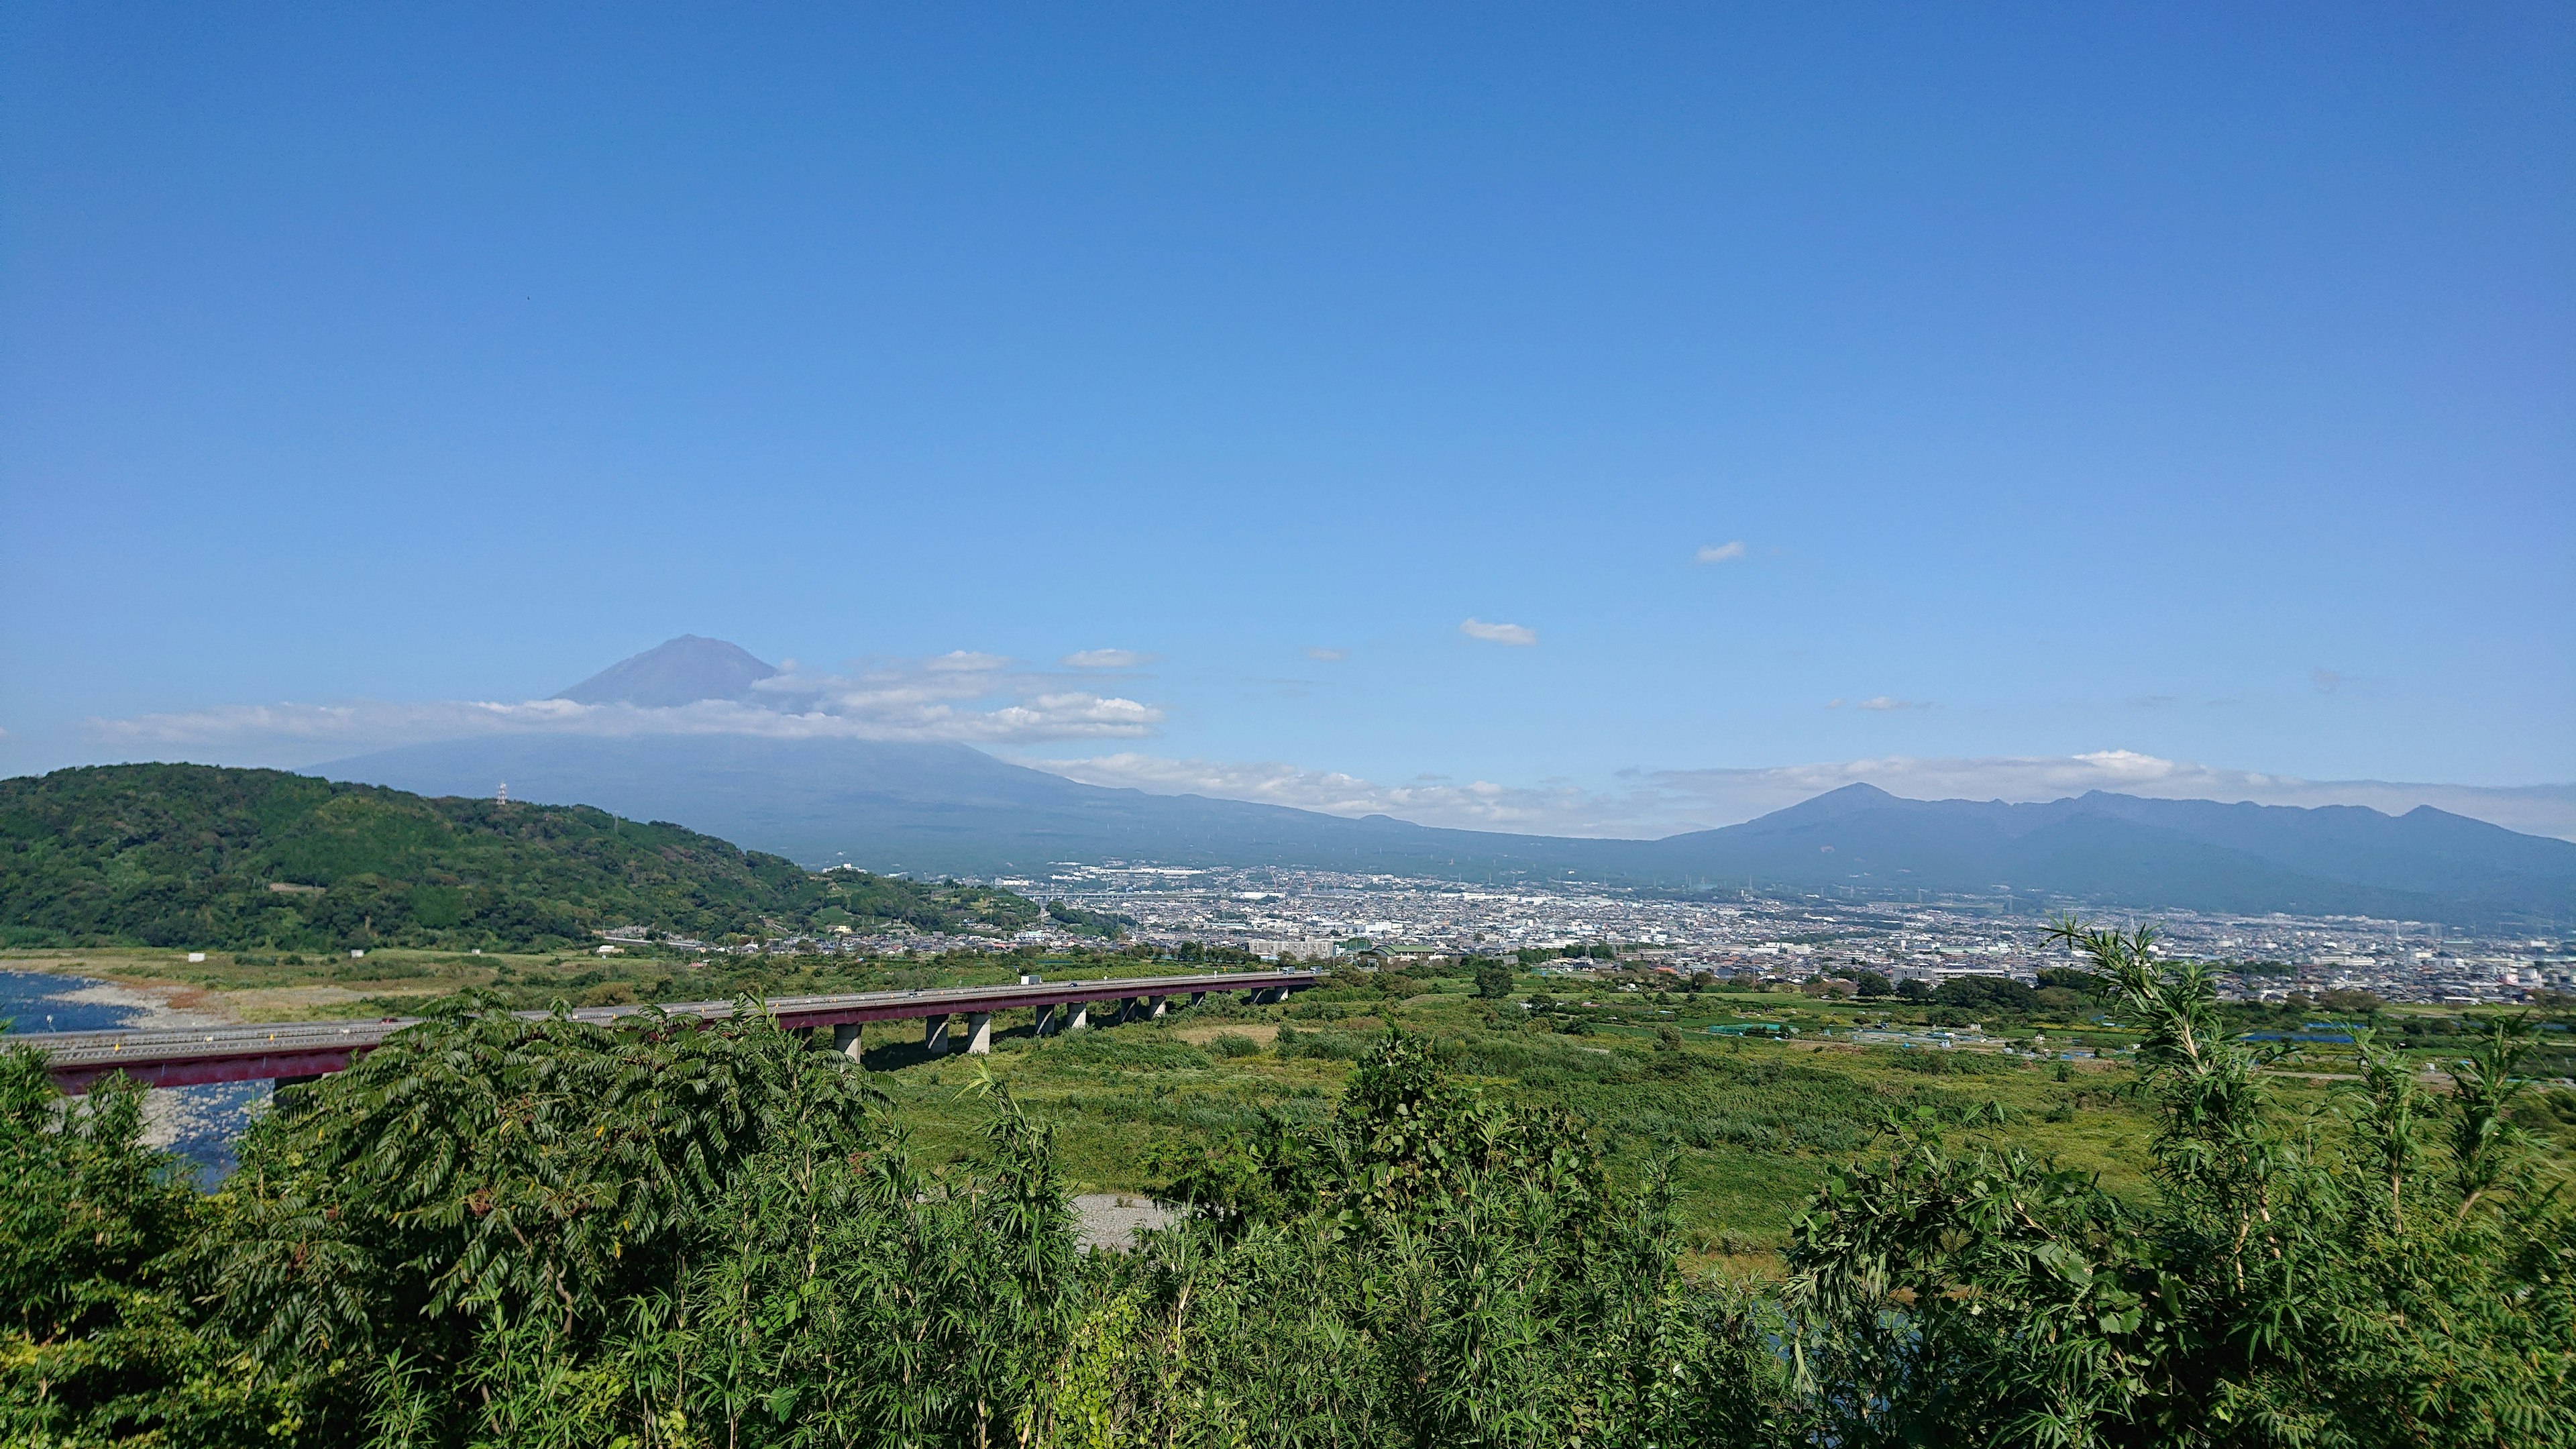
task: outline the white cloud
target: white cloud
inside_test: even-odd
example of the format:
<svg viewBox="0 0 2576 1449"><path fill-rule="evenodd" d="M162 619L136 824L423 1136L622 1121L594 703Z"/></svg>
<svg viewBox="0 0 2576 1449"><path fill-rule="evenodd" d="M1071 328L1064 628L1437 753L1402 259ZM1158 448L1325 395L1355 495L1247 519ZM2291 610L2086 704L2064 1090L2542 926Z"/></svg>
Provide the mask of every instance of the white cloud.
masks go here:
<svg viewBox="0 0 2576 1449"><path fill-rule="evenodd" d="M1286 806L1352 818L1378 813L1429 825L1520 833L1622 835L1623 812L1605 798L1571 785L1514 787L1481 780L1458 784L1434 775L1406 785L1385 785L1340 772L1306 770L1280 762L1227 762L1121 753L1086 759L1022 759L1022 763L1087 783L1165 794L1190 794Z"/></svg>
<svg viewBox="0 0 2576 1449"><path fill-rule="evenodd" d="M1345 649L1310 646L1301 651L1310 659L1320 662L1340 662L1349 658L1349 651Z"/></svg>
<svg viewBox="0 0 2576 1449"><path fill-rule="evenodd" d="M1919 702L1882 695L1859 701L1856 707L1863 710L1878 712L1886 712L1930 708L1930 702Z"/></svg>
<svg viewBox="0 0 2576 1449"><path fill-rule="evenodd" d="M1512 646L1535 646L1538 641L1536 631L1522 625L1506 623L1487 623L1471 617L1459 626L1461 632L1476 639Z"/></svg>
<svg viewBox="0 0 2576 1449"><path fill-rule="evenodd" d="M1117 648L1100 648L1078 651L1064 656L1060 662L1066 666L1083 669L1122 669L1139 667L1155 662L1159 656L1142 652Z"/></svg>
<svg viewBox="0 0 2576 1449"><path fill-rule="evenodd" d="M231 705L194 711L89 721L88 734L120 751L214 750L288 762L307 762L402 744L496 734L542 732L617 736L651 734L747 734L786 738L847 738L1013 744L1151 735L1165 717L1159 708L1133 699L1057 687L1064 681L1013 669L1003 656L959 651L922 660L877 661L844 673L785 671L756 683L750 701L706 700L671 708L581 704L563 700Z"/></svg>
<svg viewBox="0 0 2576 1449"><path fill-rule="evenodd" d="M1701 546L1693 555L1694 564L1705 565L1730 561L1742 558L1746 553L1746 545L1741 541L1732 541L1722 544Z"/></svg>

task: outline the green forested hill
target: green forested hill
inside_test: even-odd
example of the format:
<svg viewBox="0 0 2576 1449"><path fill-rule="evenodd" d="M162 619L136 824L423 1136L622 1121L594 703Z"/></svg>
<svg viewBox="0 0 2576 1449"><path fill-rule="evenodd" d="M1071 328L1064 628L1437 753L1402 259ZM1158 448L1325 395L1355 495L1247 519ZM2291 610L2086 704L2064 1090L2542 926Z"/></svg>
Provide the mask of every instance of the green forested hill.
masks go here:
<svg viewBox="0 0 2576 1449"><path fill-rule="evenodd" d="M599 928L634 924L702 939L900 921L925 929L955 929L972 920L1009 928L1034 922L1036 905L1006 891L924 884L845 871L825 875L668 823L636 824L595 809L422 796L269 770L149 764L70 769L0 782L0 939L12 944L129 944L238 950L359 948L373 945L523 947L583 939Z"/></svg>

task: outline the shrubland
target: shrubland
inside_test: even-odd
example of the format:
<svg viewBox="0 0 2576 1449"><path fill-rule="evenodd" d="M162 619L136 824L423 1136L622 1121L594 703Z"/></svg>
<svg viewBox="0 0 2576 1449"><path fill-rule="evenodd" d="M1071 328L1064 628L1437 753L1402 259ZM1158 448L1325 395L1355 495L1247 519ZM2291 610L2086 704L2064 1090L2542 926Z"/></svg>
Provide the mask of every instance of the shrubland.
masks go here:
<svg viewBox="0 0 2576 1449"><path fill-rule="evenodd" d="M200 1196L140 1145L136 1093L114 1087L65 1104L25 1050L0 1057L0 1168L11 1182L0 1263L0 1442L34 1445L1579 1444L2549 1445L2576 1442L2576 1228L2550 1162L2521 1125L2530 1037L2504 1022L2465 1044L2443 1092L2365 1038L2350 1082L2294 1094L2221 1020L2206 969L2157 962L2142 937L2072 930L2143 1035L2124 1089L2145 1130L2141 1177L2123 1190L2027 1150L1977 1098L1844 1099L1776 1047L1604 1050L1554 1032L1404 1030L1390 1001L1319 1002L1303 1024L1223 1016L1200 1029L1083 1034L926 1069L970 1127L936 1150L901 1096L931 1089L809 1048L757 1011L705 1025L645 1013L612 1027L512 1016L468 995L340 1075L288 1093L241 1143L241 1170ZM1132 1145L1138 1124L1056 1113L1072 1082L1215 1073L1257 1059L1308 1085L1155 1140L1160 1190L1191 1211L1126 1252L1079 1251L1069 1197L1080 1138ZM1768 1275L1707 1271L1680 1219L1672 1153L1659 1145L1786 1088L1814 1093L1756 1132L1842 1118ZM1645 1074L1678 1084L1663 1125L1605 1125L1581 1093ZM1436 991L1414 1010L1498 1011L1469 992Z"/></svg>

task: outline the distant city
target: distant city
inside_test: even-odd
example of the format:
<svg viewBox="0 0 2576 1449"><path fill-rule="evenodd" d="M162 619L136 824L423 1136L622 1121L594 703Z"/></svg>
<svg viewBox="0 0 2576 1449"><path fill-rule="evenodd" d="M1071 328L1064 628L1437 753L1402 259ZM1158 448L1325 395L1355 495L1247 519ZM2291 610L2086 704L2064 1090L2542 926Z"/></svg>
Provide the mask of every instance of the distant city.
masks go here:
<svg viewBox="0 0 2576 1449"><path fill-rule="evenodd" d="M1494 889L1434 878L1285 868L1211 868L1142 864L1063 865L1046 875L1000 877L990 883L1048 902L1127 919L1126 940L1169 949L1223 947L1266 959L1326 963L1370 952L1390 960L1614 946L1616 968L1725 978L1803 981L1866 969L1898 982L2000 974L2031 982L2041 968L2077 966L2075 955L2045 942L2049 922L2078 904L2028 899L1947 899L1908 903L1757 894L1683 897L1588 884ZM2295 992L2368 991L2386 1000L2469 1005L2516 1002L2576 989L2576 941L2554 936L2475 934L2430 923L2346 917L2121 911L2108 914L2118 925L2155 924L2171 955L2231 964L2224 993L2237 999L2284 999ZM737 950L892 956L959 950L1065 950L1102 944L1096 930L1071 930L1051 919L1037 928L1008 934L853 934L775 939ZM1613 960L1567 961L1567 969L1611 967Z"/></svg>

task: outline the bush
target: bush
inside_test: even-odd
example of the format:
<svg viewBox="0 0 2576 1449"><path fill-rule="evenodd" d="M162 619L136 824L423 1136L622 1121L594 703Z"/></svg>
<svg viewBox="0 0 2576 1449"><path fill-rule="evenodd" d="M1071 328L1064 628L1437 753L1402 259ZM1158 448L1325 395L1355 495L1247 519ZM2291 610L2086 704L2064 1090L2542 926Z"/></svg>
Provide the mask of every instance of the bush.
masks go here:
<svg viewBox="0 0 2576 1449"><path fill-rule="evenodd" d="M1943 1050L1909 1050L1897 1052L1892 1063L1900 1069L1928 1075L1951 1075L1974 1076L2014 1074L2020 1069L2016 1062L1971 1051Z"/></svg>
<svg viewBox="0 0 2576 1449"><path fill-rule="evenodd" d="M2210 966L2160 962L2150 932L2089 931L2066 921L2056 933L2086 952L2148 1032L2138 1060L2159 1120L2152 1150L2159 1193L2143 1204L2111 1197L2089 1175L1979 1144L1956 1149L1926 1128L1906 1131L1886 1159L1839 1173L1793 1233L1785 1307L1805 1327L1800 1352L1817 1367L1816 1441L1849 1444L2025 1442L2042 1436L2064 1443L2565 1445L2576 1441L2576 1284L2566 1272L2573 1223L2502 1120L2528 1089L2520 1072L2530 1045L2502 1026L2458 1073L2448 1102L2428 1097L2402 1059L2368 1041L2336 1135L2269 1105L2261 1056L2227 1041Z"/></svg>
<svg viewBox="0 0 2576 1449"><path fill-rule="evenodd" d="M1273 1052L1282 1059L1305 1059L1359 1061L1369 1050L1371 1038L1357 1033L1334 1031L1302 1031L1290 1026L1282 1025L1273 1041Z"/></svg>
<svg viewBox="0 0 2576 1449"><path fill-rule="evenodd" d="M1369 1040L1329 1116L1126 1096L1114 1121L1202 1133L1148 1149L1161 1196L1191 1211L1129 1252L1082 1254L1051 1131L986 1075L982 1127L963 1158L933 1171L913 1158L866 1074L780 1030L758 1007L687 1031L647 1010L614 1028L512 1017L474 996L280 1104L243 1138L240 1170L210 1199L187 1193L142 1148L135 1092L61 1103L32 1050L0 1056L0 1440L32 1445L707 1445L1378 1445L1911 1444L2568 1446L2576 1443L2576 1222L2521 1132L2533 1043L2508 1023L2489 1028L2437 1098L2371 1039L2335 1113L2276 1108L2256 1053L2227 1043L2207 968L2154 960L2149 937L2068 926L2145 1030L2139 1087L2156 1112L2155 1192L2131 1196L1969 1135L1995 1113L1928 1084L1894 1101L1801 1063L1702 1052L1610 1053L1504 1035L1442 1048L1396 1031ZM1835 1169L1795 1227L1774 1296L1687 1275L1663 1169L1614 1180L1586 1120L1647 1140L1849 1152L1893 1115L1884 1153ZM1584 1115L1483 1095L1450 1067L1556 1069ZM1144 1032L1075 1034L1042 1048L1103 1061L1209 1058ZM1283 1050L1344 1035L1282 1028Z"/></svg>
<svg viewBox="0 0 2576 1449"><path fill-rule="evenodd" d="M1249 1037L1236 1033L1217 1034L1207 1044L1207 1049L1217 1057L1231 1059L1239 1059L1257 1055L1260 1050L1258 1044Z"/></svg>
<svg viewBox="0 0 2576 1449"><path fill-rule="evenodd" d="M1182 1041L1135 1032L1094 1028L1050 1038L1046 1049L1055 1060L1093 1067L1141 1070L1187 1070L1212 1068L1213 1062L1205 1052Z"/></svg>

